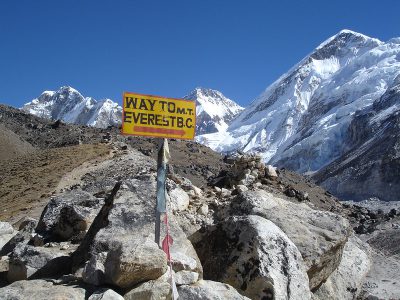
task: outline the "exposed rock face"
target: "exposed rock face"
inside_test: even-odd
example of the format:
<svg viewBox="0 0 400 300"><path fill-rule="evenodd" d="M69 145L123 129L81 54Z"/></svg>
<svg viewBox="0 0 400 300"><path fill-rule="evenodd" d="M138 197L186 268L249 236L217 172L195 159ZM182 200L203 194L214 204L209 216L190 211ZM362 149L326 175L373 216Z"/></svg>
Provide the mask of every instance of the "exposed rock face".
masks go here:
<svg viewBox="0 0 400 300"><path fill-rule="evenodd" d="M179 295L179 299L186 300L196 299L211 300L225 299L240 300L245 300L250 299L239 294L234 288L227 284L206 280L202 280L192 285L183 285L178 288Z"/></svg>
<svg viewBox="0 0 400 300"><path fill-rule="evenodd" d="M211 230L197 246L202 259L206 274L212 274L211 279L220 281L230 284L242 293L252 299L310 299L311 295L306 270L300 252L289 238L274 223L259 216L251 215L244 217L232 217Z"/></svg>
<svg viewBox="0 0 400 300"><path fill-rule="evenodd" d="M32 300L55 299L61 299L80 300L85 299L86 294L86 290L82 288L76 286L58 285L54 285L51 281L41 280L22 280L13 283L7 286L0 289L0 294L2 299L7 300Z"/></svg>
<svg viewBox="0 0 400 300"><path fill-rule="evenodd" d="M350 226L348 221L342 217L332 213L314 210L304 204L296 204L279 198L270 193L260 190L258 191L249 191L242 193L232 205L232 213L252 214L261 216L275 223L289 238L298 248L304 260L310 281L310 287L313 291L326 280L329 276L338 266L340 262L344 246L350 233Z"/></svg>
<svg viewBox="0 0 400 300"><path fill-rule="evenodd" d="M319 171L314 177L317 182L333 193L345 199L360 200L372 197L377 197L386 201L397 201L400 193L400 153L400 74L395 81L394 86L388 88L386 92L367 109L357 113L349 126L349 132L345 141L349 149L344 155Z"/></svg>
<svg viewBox="0 0 400 300"><path fill-rule="evenodd" d="M342 259L338 267L329 277L326 282L322 284L314 294L315 297L322 300L332 300L339 299L348 300L357 299L357 297L361 291L361 287L370 268L371 264L369 250L369 246L354 236L349 238L349 239L344 248Z"/></svg>

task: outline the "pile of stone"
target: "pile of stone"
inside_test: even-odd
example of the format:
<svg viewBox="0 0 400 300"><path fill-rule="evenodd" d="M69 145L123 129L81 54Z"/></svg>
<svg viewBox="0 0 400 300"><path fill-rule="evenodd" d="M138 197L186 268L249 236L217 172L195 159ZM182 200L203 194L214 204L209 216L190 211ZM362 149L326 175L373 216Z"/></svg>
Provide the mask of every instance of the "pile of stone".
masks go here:
<svg viewBox="0 0 400 300"><path fill-rule="evenodd" d="M153 160L138 152L127 148L126 153L84 177L91 181L71 189L67 189L51 199L38 221L25 220L17 232L8 224L0 224L0 239L3 243L0 264L1 275L9 284L0 289L1 299L10 299L171 299L172 294L171 279L172 275L181 299L353 299L357 297L369 266L369 257L365 246L354 236L347 220L330 212L314 210L305 203L293 203L257 187L260 178L274 178L274 169L264 165L258 156L242 156L232 162L235 187L204 191L195 186L188 179L174 175L167 180L169 233L173 239L170 249L171 259L169 263L166 253L155 243L154 226L155 222L154 209L156 190L156 175ZM238 193L233 193L238 186L250 187ZM161 237L167 233L163 226ZM131 174L125 170L135 170Z"/></svg>

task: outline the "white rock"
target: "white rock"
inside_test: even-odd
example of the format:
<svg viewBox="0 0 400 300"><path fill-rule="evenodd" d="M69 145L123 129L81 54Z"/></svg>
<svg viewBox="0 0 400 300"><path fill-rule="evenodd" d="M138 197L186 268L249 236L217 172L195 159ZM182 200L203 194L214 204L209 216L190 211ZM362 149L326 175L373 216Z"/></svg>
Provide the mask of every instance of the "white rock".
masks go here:
<svg viewBox="0 0 400 300"><path fill-rule="evenodd" d="M18 232L19 231L14 230L14 228L9 223L5 222L0 222L0 250L2 249L4 245L8 243Z"/></svg>
<svg viewBox="0 0 400 300"><path fill-rule="evenodd" d="M311 298L307 273L299 250L283 231L270 221L259 216L251 215L240 217L230 217L215 229L211 228L210 234L205 236L198 250L203 258L203 266L206 273L214 275L215 279L230 284L244 295L252 299L290 299L294 300Z"/></svg>
<svg viewBox="0 0 400 300"><path fill-rule="evenodd" d="M173 211L182 211L187 209L189 205L190 199L188 194L182 189L178 187L169 191L170 204Z"/></svg>
<svg viewBox="0 0 400 300"><path fill-rule="evenodd" d="M174 278L177 286L178 285L185 285L192 284L198 281L199 277L199 274L195 272L189 271L180 271L175 273Z"/></svg>
<svg viewBox="0 0 400 300"><path fill-rule="evenodd" d="M208 206L207 204L203 204L198 211L199 213L206 216L208 214L209 210Z"/></svg>
<svg viewBox="0 0 400 300"><path fill-rule="evenodd" d="M275 178L278 177L276 170L276 168L270 165L267 165L265 171L265 173L267 177L271 177Z"/></svg>
<svg viewBox="0 0 400 300"><path fill-rule="evenodd" d="M244 185L237 185L236 188L236 190L240 193L247 191L248 191L248 188Z"/></svg>
<svg viewBox="0 0 400 300"><path fill-rule="evenodd" d="M369 246L361 241L355 236L351 236L345 246L341 261L337 269L331 274L327 280L314 294L319 300L334 300L338 299L345 300L349 300L356 299L361 290L362 285L371 265L371 262L369 256Z"/></svg>
<svg viewBox="0 0 400 300"><path fill-rule="evenodd" d="M310 280L310 289L313 290L326 280L335 269L339 266L344 246L351 231L350 225L347 219L330 212L315 210L311 208L304 203L293 203L275 196L263 190L255 190L242 193L238 202L232 204L232 213L253 214L261 216L275 223L290 238L300 251L305 262Z"/></svg>

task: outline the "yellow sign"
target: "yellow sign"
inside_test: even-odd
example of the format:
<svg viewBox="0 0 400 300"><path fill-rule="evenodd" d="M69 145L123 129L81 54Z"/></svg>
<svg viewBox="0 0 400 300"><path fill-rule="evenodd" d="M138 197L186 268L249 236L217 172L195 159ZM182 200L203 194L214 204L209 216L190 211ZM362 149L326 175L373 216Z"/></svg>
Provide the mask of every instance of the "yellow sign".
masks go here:
<svg viewBox="0 0 400 300"><path fill-rule="evenodd" d="M125 92L123 98L122 134L131 135L147 136L165 138L188 139L193 139L195 134L196 114L196 108L195 101L169 98Z"/></svg>

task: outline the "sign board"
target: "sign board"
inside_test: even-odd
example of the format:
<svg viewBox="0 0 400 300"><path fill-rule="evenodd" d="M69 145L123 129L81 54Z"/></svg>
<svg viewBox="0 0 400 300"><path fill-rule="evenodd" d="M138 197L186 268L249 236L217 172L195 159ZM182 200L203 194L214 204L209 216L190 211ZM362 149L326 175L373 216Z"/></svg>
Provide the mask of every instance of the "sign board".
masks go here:
<svg viewBox="0 0 400 300"><path fill-rule="evenodd" d="M195 135L196 113L196 106L195 101L169 98L125 92L123 98L122 134L129 135L134 135L165 138L186 139L193 139Z"/></svg>

